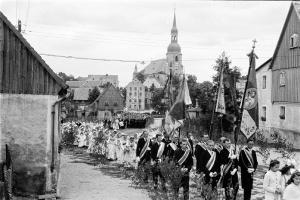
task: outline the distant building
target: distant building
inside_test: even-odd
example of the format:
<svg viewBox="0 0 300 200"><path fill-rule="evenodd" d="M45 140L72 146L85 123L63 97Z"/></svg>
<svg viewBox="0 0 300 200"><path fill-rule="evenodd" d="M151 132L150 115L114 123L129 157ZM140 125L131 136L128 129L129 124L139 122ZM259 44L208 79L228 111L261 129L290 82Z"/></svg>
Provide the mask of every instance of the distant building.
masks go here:
<svg viewBox="0 0 300 200"><path fill-rule="evenodd" d="M140 81L135 78L133 78L133 79L126 87L126 106L128 110L133 110L137 111L144 110L145 108L145 86Z"/></svg>
<svg viewBox="0 0 300 200"><path fill-rule="evenodd" d="M143 74L144 74L146 78L150 76L151 77L157 78L160 84L163 85L165 84L171 71L173 75L179 76L183 74L182 56L180 44L179 46L178 42L178 31L176 23L176 17L174 12L174 14L173 25L171 31L171 42L168 47L167 49L166 58L154 60L149 63L144 69L139 72Z"/></svg>
<svg viewBox="0 0 300 200"><path fill-rule="evenodd" d="M124 110L124 98L121 94L120 90L113 85L109 85L98 97L94 102L89 105L89 111L97 113L97 118L100 119L108 119L116 113Z"/></svg>
<svg viewBox="0 0 300 200"><path fill-rule="evenodd" d="M58 150L60 140L61 102L66 97L67 91L67 85L58 77L20 33L16 29L0 11L0 148L0 160L2 164L6 159L5 146L8 145L11 155L13 172L12 179L13 184L12 188L15 195L34 196L30 199L37 199L38 195L48 194L56 190L59 168L59 154Z"/></svg>
<svg viewBox="0 0 300 200"><path fill-rule="evenodd" d="M152 86L153 84L155 88L163 88L164 86L159 80L158 78L152 77L150 76L146 78L143 84L144 86L150 89Z"/></svg>

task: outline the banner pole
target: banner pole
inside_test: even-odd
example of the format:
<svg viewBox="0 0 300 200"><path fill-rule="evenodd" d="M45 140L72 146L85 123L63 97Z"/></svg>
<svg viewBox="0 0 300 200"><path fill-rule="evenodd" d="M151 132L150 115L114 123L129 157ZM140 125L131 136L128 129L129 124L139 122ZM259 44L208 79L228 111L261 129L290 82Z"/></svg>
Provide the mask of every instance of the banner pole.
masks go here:
<svg viewBox="0 0 300 200"><path fill-rule="evenodd" d="M253 61L254 51L255 46L253 46L253 48L250 54L251 58L250 56L250 61L248 70L247 79L245 86L245 87L242 100L241 107L237 122L238 125L235 130L236 137L235 140L235 145L234 152L236 152L236 149L238 136L240 133L242 118L243 113L244 109L244 104L245 100L246 92L248 86L250 70L251 70L251 66Z"/></svg>

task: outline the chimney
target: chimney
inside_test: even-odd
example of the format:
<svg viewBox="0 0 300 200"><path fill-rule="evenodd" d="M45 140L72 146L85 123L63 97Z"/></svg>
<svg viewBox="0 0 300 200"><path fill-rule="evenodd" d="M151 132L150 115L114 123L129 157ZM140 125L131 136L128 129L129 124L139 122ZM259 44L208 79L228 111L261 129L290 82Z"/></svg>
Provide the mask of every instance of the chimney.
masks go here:
<svg viewBox="0 0 300 200"><path fill-rule="evenodd" d="M200 107L199 106L198 99L195 99L196 103L196 108Z"/></svg>
<svg viewBox="0 0 300 200"><path fill-rule="evenodd" d="M21 34L22 29L21 28L21 20L18 20L18 30Z"/></svg>

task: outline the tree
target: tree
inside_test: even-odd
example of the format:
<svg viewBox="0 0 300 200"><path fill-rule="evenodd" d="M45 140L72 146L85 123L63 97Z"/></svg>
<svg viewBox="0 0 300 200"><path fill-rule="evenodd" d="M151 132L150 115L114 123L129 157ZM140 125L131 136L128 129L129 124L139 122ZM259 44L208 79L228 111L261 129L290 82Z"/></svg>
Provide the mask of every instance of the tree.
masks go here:
<svg viewBox="0 0 300 200"><path fill-rule="evenodd" d="M222 117L222 124L223 130L230 132L233 130L234 123L237 118L239 114L239 105L237 101L236 100L240 98L240 94L237 89L236 91L236 87L235 83L241 78L241 74L239 68L235 66L236 67L231 67L231 61L228 56L227 57L224 51L216 61L216 65L214 66L214 70L216 70L217 74L213 77L213 81L215 90L214 91L216 95L217 91L217 90L219 86L219 81L220 73L222 68L224 69L223 72L224 91L225 103L226 111L226 115Z"/></svg>
<svg viewBox="0 0 300 200"><path fill-rule="evenodd" d="M90 91L88 100L90 104L91 103L94 102L100 94L100 93L97 87L94 87L92 91Z"/></svg>
<svg viewBox="0 0 300 200"><path fill-rule="evenodd" d="M152 93L151 103L151 107L156 111L160 113L165 113L165 111L167 110L168 104L167 106L166 102L162 102L162 100L164 97L164 90L160 88L155 88L153 92Z"/></svg>
<svg viewBox="0 0 300 200"><path fill-rule="evenodd" d="M145 79L145 77L143 73L137 73L136 76L137 79L143 83L144 83Z"/></svg>
<svg viewBox="0 0 300 200"><path fill-rule="evenodd" d="M199 83L197 83L197 77L194 75L188 75L187 80L187 82L192 103L195 107L196 103L196 101L198 94L198 90L197 92L199 85Z"/></svg>
<svg viewBox="0 0 300 200"><path fill-rule="evenodd" d="M73 77L75 76L71 75L67 75L63 72L59 72L58 75L64 82L69 81L77 81L77 79Z"/></svg>
<svg viewBox="0 0 300 200"><path fill-rule="evenodd" d="M124 99L124 103L123 101L124 104L126 100L126 95L127 91L126 88L120 87L119 90Z"/></svg>

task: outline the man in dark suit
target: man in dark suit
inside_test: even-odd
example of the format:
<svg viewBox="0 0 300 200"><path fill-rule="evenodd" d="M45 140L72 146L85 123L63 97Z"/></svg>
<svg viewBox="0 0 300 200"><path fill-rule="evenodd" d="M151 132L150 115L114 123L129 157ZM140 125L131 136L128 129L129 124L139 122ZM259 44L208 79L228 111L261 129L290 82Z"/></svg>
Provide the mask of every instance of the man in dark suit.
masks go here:
<svg viewBox="0 0 300 200"><path fill-rule="evenodd" d="M166 157L171 160L171 158L172 160L174 156L174 152L176 151L176 149L180 147L179 139L178 135L174 134L172 139L173 140L169 142L166 147Z"/></svg>
<svg viewBox="0 0 300 200"><path fill-rule="evenodd" d="M158 177L160 177L161 182L163 191L166 191L165 182L165 180L161 173L159 166L159 163L162 161L164 152L166 152L166 146L165 142L162 141L162 136L160 133L156 135L157 142L151 146L151 156L152 162L151 160L152 167L153 179L154 185L154 189L157 189L158 185Z"/></svg>
<svg viewBox="0 0 300 200"><path fill-rule="evenodd" d="M147 131L143 131L143 132L140 138L139 138L136 150L136 158L139 167L144 167L148 164L150 164L151 158L151 145L152 145L150 140L149 135ZM147 171L144 179L145 183L148 183L148 174L149 172Z"/></svg>
<svg viewBox="0 0 300 200"><path fill-rule="evenodd" d="M235 200L236 198L239 187L237 169L238 171L238 161L236 153L234 152L234 148L235 147L231 146L231 141L227 138L223 140L223 148L220 153L221 161L222 165L221 168L221 174L220 183L225 190L225 196L226 200L231 200L231 199ZM231 188L233 189L233 193L231 193Z"/></svg>
<svg viewBox="0 0 300 200"><path fill-rule="evenodd" d="M208 140L207 143L207 151L208 153L203 155L204 160L206 161L205 166L205 168L203 169L205 176L205 183L207 184L211 184L212 189L214 190L218 189L216 187L219 179L220 177L220 173L221 161L219 152L214 148L215 146L215 145L214 141L210 140Z"/></svg>
<svg viewBox="0 0 300 200"><path fill-rule="evenodd" d="M196 173L201 175L202 177L205 170L205 166L208 160L207 160L209 156L208 157L207 142L209 140L209 136L205 134L200 142L196 144L195 149L194 156L195 154L196 162Z"/></svg>
<svg viewBox="0 0 300 200"><path fill-rule="evenodd" d="M191 150L189 147L187 138L183 138L181 143L181 147L180 147L175 151L174 156L174 161L176 164L176 165L180 166L182 175L180 187L183 187L183 192L184 200L188 200L189 198L189 173L193 165L193 160ZM175 191L176 199L178 199L178 196L179 188L175 188Z"/></svg>
<svg viewBox="0 0 300 200"><path fill-rule="evenodd" d="M251 191L253 187L253 175L257 168L258 163L257 161L256 152L252 149L254 144L254 143L253 139L248 139L247 142L247 146L243 148L240 152L239 157L239 163L241 170L241 177L242 187L244 190L244 200L250 200L251 198Z"/></svg>

